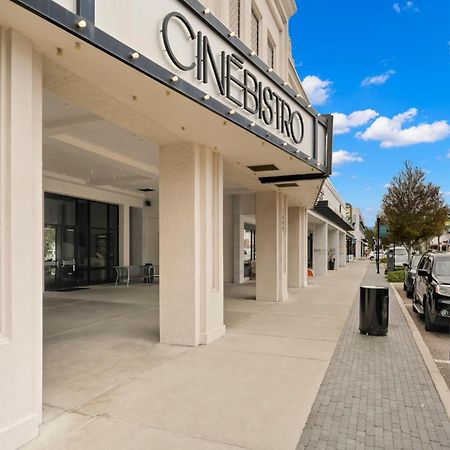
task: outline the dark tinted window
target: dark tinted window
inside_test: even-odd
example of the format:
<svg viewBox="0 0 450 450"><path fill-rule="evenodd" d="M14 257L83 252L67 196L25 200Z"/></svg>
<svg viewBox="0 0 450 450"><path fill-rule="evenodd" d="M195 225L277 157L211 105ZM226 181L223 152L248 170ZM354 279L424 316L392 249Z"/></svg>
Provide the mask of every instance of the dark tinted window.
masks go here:
<svg viewBox="0 0 450 450"><path fill-rule="evenodd" d="M50 195L45 198L45 223L50 224L58 224L72 226L76 225L76 203L75 199L60 196L56 197Z"/></svg>
<svg viewBox="0 0 450 450"><path fill-rule="evenodd" d="M440 258L435 261L434 269L434 273L438 276L450 276L450 258Z"/></svg>
<svg viewBox="0 0 450 450"><path fill-rule="evenodd" d="M107 228L108 224L108 205L104 203L94 202L90 202L90 223L91 227L102 228Z"/></svg>

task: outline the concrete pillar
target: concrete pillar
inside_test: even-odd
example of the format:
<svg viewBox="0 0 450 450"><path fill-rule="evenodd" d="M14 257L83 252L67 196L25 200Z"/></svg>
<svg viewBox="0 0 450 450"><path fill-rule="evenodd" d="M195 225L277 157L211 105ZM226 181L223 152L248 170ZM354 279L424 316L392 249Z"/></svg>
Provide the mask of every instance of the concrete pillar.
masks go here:
<svg viewBox="0 0 450 450"><path fill-rule="evenodd" d="M276 302L282 301L288 297L287 284L287 216L288 212L286 195L279 192L258 192L256 195L256 228L257 232L256 239L256 300Z"/></svg>
<svg viewBox="0 0 450 450"><path fill-rule="evenodd" d="M119 242L119 261L121 265L130 265L130 209L129 205L123 204L119 206L119 229L120 233Z"/></svg>
<svg viewBox="0 0 450 450"><path fill-rule="evenodd" d="M294 288L307 287L307 230L308 226L307 221L307 213L305 208L299 207L290 207L288 211L288 286Z"/></svg>
<svg viewBox="0 0 450 450"><path fill-rule="evenodd" d="M14 449L37 436L42 417L42 277L43 255L42 140L42 57L33 50L32 42L15 31L0 28L0 228L0 414L0 449Z"/></svg>
<svg viewBox="0 0 450 450"><path fill-rule="evenodd" d="M339 266L341 267L345 267L347 263L346 246L346 233L340 231L339 234Z"/></svg>
<svg viewBox="0 0 450 450"><path fill-rule="evenodd" d="M164 343L195 346L201 344L207 344L225 334L223 315L223 160L221 155L201 146L187 143L162 147L160 151L160 275L160 339Z"/></svg>
<svg viewBox="0 0 450 450"><path fill-rule="evenodd" d="M314 236L313 243L314 241L313 269L315 275L327 275L328 271L328 226L326 222L320 224L315 224L314 231Z"/></svg>
<svg viewBox="0 0 450 450"><path fill-rule="evenodd" d="M155 265L159 265L159 199L158 194L155 192L149 195L150 206L144 206L143 213L143 259L144 263L151 263Z"/></svg>
<svg viewBox="0 0 450 450"><path fill-rule="evenodd" d="M244 274L244 220L241 209L242 199L240 195L233 195L233 283L242 283L245 281Z"/></svg>

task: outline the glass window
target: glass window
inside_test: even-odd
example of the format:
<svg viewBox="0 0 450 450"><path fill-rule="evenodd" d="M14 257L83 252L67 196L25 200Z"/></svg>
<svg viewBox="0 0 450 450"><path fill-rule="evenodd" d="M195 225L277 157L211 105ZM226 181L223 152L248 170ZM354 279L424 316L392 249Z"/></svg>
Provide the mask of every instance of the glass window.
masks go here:
<svg viewBox="0 0 450 450"><path fill-rule="evenodd" d="M260 32L259 28L260 28L259 16L254 7L252 5L251 14L251 44L252 50L259 54L259 36Z"/></svg>
<svg viewBox="0 0 450 450"><path fill-rule="evenodd" d="M73 226L76 224L76 203L75 199L68 197L48 195L45 199L45 223L50 224L55 224Z"/></svg>
<svg viewBox="0 0 450 450"><path fill-rule="evenodd" d="M79 199L77 203L77 212L78 214L77 225L83 227L87 227L89 222L89 201L85 200Z"/></svg>
<svg viewBox="0 0 450 450"><path fill-rule="evenodd" d="M241 1L239 0L230 0L230 30L234 32L239 38L240 36L240 12L241 4L240 6Z"/></svg>
<svg viewBox="0 0 450 450"><path fill-rule="evenodd" d="M450 276L450 258L448 259L440 259L436 261L434 271L437 276Z"/></svg>
<svg viewBox="0 0 450 450"><path fill-rule="evenodd" d="M90 226L98 228L107 228L108 224L108 205L104 203L94 202L90 202Z"/></svg>
<svg viewBox="0 0 450 450"><path fill-rule="evenodd" d="M118 228L118 209L119 209L117 205L109 205L109 228L112 229L117 230Z"/></svg>
<svg viewBox="0 0 450 450"><path fill-rule="evenodd" d="M272 68L275 68L275 44L272 38L269 35L268 40L268 55L267 57L268 61L268 66ZM341 211L341 204L340 206L339 205Z"/></svg>
<svg viewBox="0 0 450 450"><path fill-rule="evenodd" d="M102 267L106 267L108 260L108 235L105 230L101 230L91 229L90 234L90 268Z"/></svg>

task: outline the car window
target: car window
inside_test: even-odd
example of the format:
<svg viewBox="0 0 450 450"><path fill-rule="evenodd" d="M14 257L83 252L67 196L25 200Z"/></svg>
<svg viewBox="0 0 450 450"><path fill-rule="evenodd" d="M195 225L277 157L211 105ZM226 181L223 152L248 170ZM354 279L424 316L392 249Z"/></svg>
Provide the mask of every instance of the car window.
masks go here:
<svg viewBox="0 0 450 450"><path fill-rule="evenodd" d="M411 264L412 268L416 269L421 259L421 256L419 255L417 256L413 256L411 260Z"/></svg>
<svg viewBox="0 0 450 450"><path fill-rule="evenodd" d="M430 272L431 271L432 259L428 257L427 259L426 257L426 261L423 268L425 270L428 272Z"/></svg>
<svg viewBox="0 0 450 450"><path fill-rule="evenodd" d="M436 260L434 268L434 273L438 276L450 276L450 258L448 259L442 259Z"/></svg>

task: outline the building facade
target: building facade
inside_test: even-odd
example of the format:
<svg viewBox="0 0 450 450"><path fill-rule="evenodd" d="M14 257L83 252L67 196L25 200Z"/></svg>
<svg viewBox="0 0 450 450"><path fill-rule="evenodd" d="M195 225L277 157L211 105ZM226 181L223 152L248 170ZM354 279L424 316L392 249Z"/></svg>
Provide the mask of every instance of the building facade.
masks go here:
<svg viewBox="0 0 450 450"><path fill-rule="evenodd" d="M224 283L240 283L256 277L256 301L284 301L290 288L306 287L308 259L318 276L345 266L348 234L353 227L345 219L345 204L327 179L331 172L332 116L319 114L308 102L291 57L288 22L296 10L295 0L157 0L153 1L69 0L0 0L0 259L0 449L14 449L36 436L42 421L42 291L114 282L116 266L152 264L159 267L160 342L177 345L206 345L224 335Z"/></svg>

